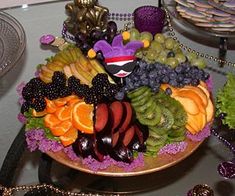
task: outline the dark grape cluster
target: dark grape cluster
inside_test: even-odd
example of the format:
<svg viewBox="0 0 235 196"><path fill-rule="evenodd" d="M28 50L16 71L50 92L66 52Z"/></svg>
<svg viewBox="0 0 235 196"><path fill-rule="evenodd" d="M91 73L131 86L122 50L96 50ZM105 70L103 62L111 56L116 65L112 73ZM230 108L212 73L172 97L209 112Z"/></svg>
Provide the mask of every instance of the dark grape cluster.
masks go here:
<svg viewBox="0 0 235 196"><path fill-rule="evenodd" d="M143 61L139 61L137 68L133 72L133 73L124 79L125 85L122 89L116 96L117 99L124 97L124 93L135 89L141 86L150 86L153 92L158 92L161 84L170 84L171 86L181 88L187 85L197 86L201 80L205 81L209 78L209 74L202 69L200 69L187 63L180 64L174 68L170 67L170 66L159 63L148 64L147 62ZM170 90L168 90L167 94L171 94Z"/></svg>
<svg viewBox="0 0 235 196"><path fill-rule="evenodd" d="M85 53L87 53L89 49L91 49L97 41L101 40L105 40L109 43L111 43L113 39L113 38L117 33L117 24L113 21L109 21L107 25L107 29L105 31L97 30L99 29L93 30L89 33L91 34L86 35L80 32L75 35L75 37L76 45Z"/></svg>

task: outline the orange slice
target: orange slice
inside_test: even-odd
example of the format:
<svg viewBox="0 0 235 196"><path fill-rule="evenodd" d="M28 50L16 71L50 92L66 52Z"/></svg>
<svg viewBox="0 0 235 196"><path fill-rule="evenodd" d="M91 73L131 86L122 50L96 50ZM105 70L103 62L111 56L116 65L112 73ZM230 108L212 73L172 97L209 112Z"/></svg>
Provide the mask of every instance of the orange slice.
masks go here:
<svg viewBox="0 0 235 196"><path fill-rule="evenodd" d="M75 98L70 100L69 100L67 104L72 107L77 103L83 101L81 99Z"/></svg>
<svg viewBox="0 0 235 196"><path fill-rule="evenodd" d="M37 117L41 117L46 115L47 113L45 110L41 112L37 112L34 108L32 111L32 116Z"/></svg>
<svg viewBox="0 0 235 196"><path fill-rule="evenodd" d="M55 100L54 101L54 102L57 107L60 107L66 105L67 101L63 98L59 98Z"/></svg>
<svg viewBox="0 0 235 196"><path fill-rule="evenodd" d="M72 107L67 106L63 106L63 107L58 108L55 113L55 114L58 118L58 119L62 121L66 121L71 119L72 111Z"/></svg>
<svg viewBox="0 0 235 196"><path fill-rule="evenodd" d="M46 101L46 109L47 113L53 113L57 110L57 106L55 105L54 101L48 100L50 99L45 99Z"/></svg>
<svg viewBox="0 0 235 196"><path fill-rule="evenodd" d="M49 128L51 128L56 126L60 124L62 122L53 114L47 114L44 119L44 125Z"/></svg>
<svg viewBox="0 0 235 196"><path fill-rule="evenodd" d="M94 111L93 105L87 104L84 102L80 102L76 104L75 104L73 108L72 118L72 122L73 126L82 132L89 134L90 134L94 133L93 126L93 109Z"/></svg>
<svg viewBox="0 0 235 196"><path fill-rule="evenodd" d="M71 127L64 135L60 136L61 143L65 146L68 146L75 142L78 136L78 132L75 128Z"/></svg>
<svg viewBox="0 0 235 196"><path fill-rule="evenodd" d="M58 125L50 128L51 132L54 136L61 136L65 134L72 126L72 123L69 121L64 121L62 122Z"/></svg>

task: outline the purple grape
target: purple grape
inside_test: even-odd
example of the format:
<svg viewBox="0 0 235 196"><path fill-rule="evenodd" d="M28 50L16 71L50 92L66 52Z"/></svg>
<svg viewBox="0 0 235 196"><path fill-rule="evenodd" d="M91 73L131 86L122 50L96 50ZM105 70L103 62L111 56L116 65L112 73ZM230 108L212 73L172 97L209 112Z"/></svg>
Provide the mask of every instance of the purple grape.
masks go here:
<svg viewBox="0 0 235 196"><path fill-rule="evenodd" d="M105 59L102 52L100 51L99 50L96 54L96 58L100 61L101 61L101 62Z"/></svg>
<svg viewBox="0 0 235 196"><path fill-rule="evenodd" d="M107 25L107 32L109 30L113 32L117 32L117 26L116 22L112 21L109 21Z"/></svg>
<svg viewBox="0 0 235 196"><path fill-rule="evenodd" d="M78 32L80 33L78 33L75 35L75 39L76 43L80 44L81 43L85 43L86 41L86 35L82 33Z"/></svg>
<svg viewBox="0 0 235 196"><path fill-rule="evenodd" d="M90 34L90 38L93 40L97 41L101 39L103 34L102 33L100 30L92 30Z"/></svg>

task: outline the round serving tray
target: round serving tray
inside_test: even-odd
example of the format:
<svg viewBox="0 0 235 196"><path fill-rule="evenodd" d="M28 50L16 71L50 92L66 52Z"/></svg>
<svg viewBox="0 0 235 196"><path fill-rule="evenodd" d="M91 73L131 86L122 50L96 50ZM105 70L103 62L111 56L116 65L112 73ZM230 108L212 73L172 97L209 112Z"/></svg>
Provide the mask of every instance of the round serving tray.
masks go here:
<svg viewBox="0 0 235 196"><path fill-rule="evenodd" d="M235 38L235 32L224 31L218 32L220 31L215 31L210 28L202 27L197 26L192 23L179 15L177 9L176 11L176 6L177 4L175 0L163 0L163 5L170 15L170 16L172 19L171 21L176 25L182 29L189 33L200 35L202 35L213 36L218 37Z"/></svg>
<svg viewBox="0 0 235 196"><path fill-rule="evenodd" d="M77 161L73 161L68 158L66 154L62 151L58 152L47 152L48 155L53 159L62 164L74 169L84 172L97 175L115 177L122 177L135 176L152 173L155 172L168 168L175 165L190 155L201 145L203 141L199 142L194 142L188 139L186 139L187 144L188 144L186 149L182 152L180 152L174 155L166 154L159 155L156 157L145 157L144 160L144 165L143 167L139 167L135 169L132 171L124 171L123 169L116 166L111 166L108 168L104 170L94 171L88 168L86 165L82 164L81 160Z"/></svg>
<svg viewBox="0 0 235 196"><path fill-rule="evenodd" d="M24 30L22 26L15 18L8 14L4 12L0 12L0 77L1 77L15 65L18 61L22 55L25 49L26 45L26 38Z"/></svg>

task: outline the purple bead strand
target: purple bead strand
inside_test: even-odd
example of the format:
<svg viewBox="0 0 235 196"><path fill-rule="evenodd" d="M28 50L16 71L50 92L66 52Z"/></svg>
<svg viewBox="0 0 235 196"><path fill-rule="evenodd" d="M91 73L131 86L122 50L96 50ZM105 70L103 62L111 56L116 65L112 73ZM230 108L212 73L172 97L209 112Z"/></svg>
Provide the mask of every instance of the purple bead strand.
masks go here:
<svg viewBox="0 0 235 196"><path fill-rule="evenodd" d="M65 25L66 24L63 24L62 35L62 37L68 40L75 42L75 37L69 34L68 35L68 31Z"/></svg>
<svg viewBox="0 0 235 196"><path fill-rule="evenodd" d="M219 133L216 132L215 129L212 129L211 131L214 135L216 137L226 146L233 152L234 155L235 153L235 146L224 138L225 137L220 136Z"/></svg>

